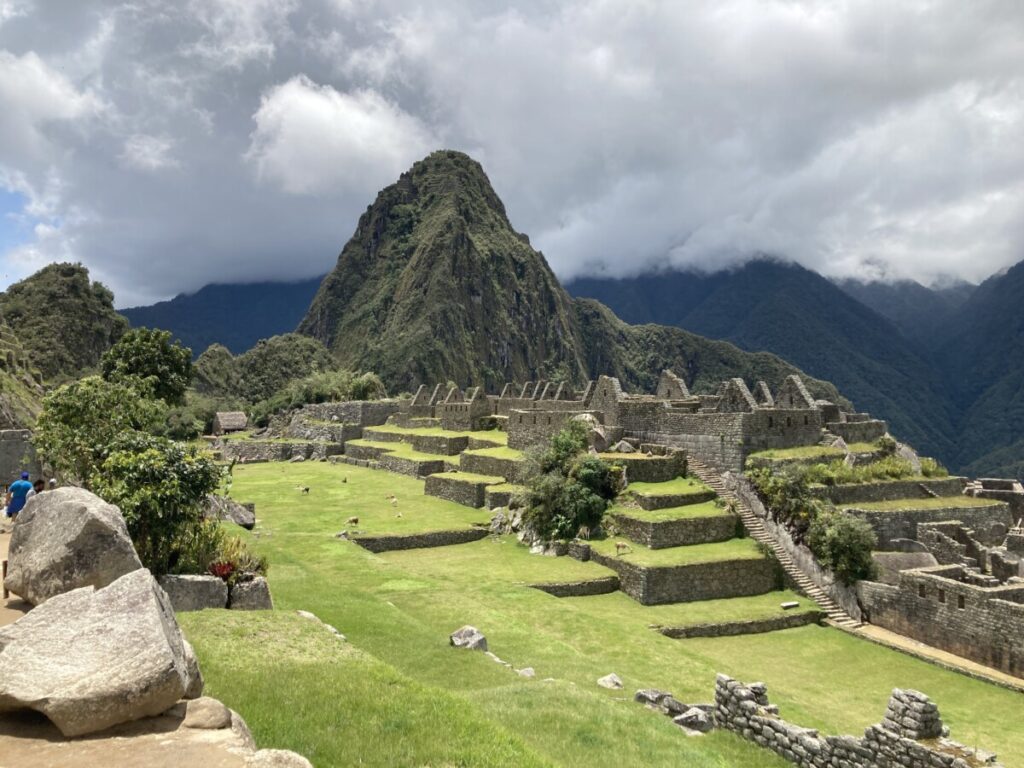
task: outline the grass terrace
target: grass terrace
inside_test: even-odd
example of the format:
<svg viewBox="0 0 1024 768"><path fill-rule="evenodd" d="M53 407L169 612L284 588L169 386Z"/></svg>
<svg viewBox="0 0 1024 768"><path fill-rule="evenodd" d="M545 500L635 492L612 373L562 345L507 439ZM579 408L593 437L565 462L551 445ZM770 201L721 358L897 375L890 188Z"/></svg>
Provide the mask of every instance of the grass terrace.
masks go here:
<svg viewBox="0 0 1024 768"><path fill-rule="evenodd" d="M454 461L456 457L424 453L414 450L411 445L403 442L380 442L364 439L349 440L345 445L379 448L395 456L416 461Z"/></svg>
<svg viewBox="0 0 1024 768"><path fill-rule="evenodd" d="M518 484L503 482L492 485L489 485L488 490L498 492L505 492L514 494L523 492L527 490L526 486Z"/></svg>
<svg viewBox="0 0 1024 768"><path fill-rule="evenodd" d="M631 493L649 496L694 494L705 493L711 490L708 486L695 477L678 477L670 481L657 483L636 482L628 484L627 493Z"/></svg>
<svg viewBox="0 0 1024 768"><path fill-rule="evenodd" d="M843 457L847 452L858 453L870 453L880 449L876 443L852 443L847 445L847 451L829 446L816 445L808 446L801 446L784 449L774 449L752 453L748 457L748 461L752 459L764 459L784 461L789 460L803 460L819 458L824 460Z"/></svg>
<svg viewBox="0 0 1024 768"><path fill-rule="evenodd" d="M510 448L506 446L497 446L497 447L473 449L466 450L462 453L478 456L483 456L514 461L520 461L524 459L524 453L519 450Z"/></svg>
<svg viewBox="0 0 1024 768"><path fill-rule="evenodd" d="M645 510L636 506L614 505L607 510L607 514L619 514L647 522L667 522L677 520L703 517L718 516L729 514L728 509L712 501L654 510Z"/></svg>
<svg viewBox="0 0 1024 768"><path fill-rule="evenodd" d="M296 465L276 462L236 466L233 496L238 499L255 502L260 530L300 537L323 537L330 542L334 534L346 528L367 535L400 535L469 528L489 520L489 513L423 494L423 482L410 477L346 465L307 461ZM263 514L267 507L276 508L271 527ZM359 525L345 525L350 517L359 517ZM392 506L390 495L397 496L397 505ZM306 486L310 489L308 495L301 492ZM244 488L244 496L239 489L240 481Z"/></svg>
<svg viewBox="0 0 1024 768"><path fill-rule="evenodd" d="M439 476L456 481L460 481L470 483L483 483L489 486L508 485L503 477L479 474L459 470L441 473L433 476Z"/></svg>
<svg viewBox="0 0 1024 768"><path fill-rule="evenodd" d="M652 550L640 544L631 543L632 549L619 557L616 552L615 539L608 539L590 542L592 549L605 556L619 559L646 567L664 567L730 560L740 560L745 559L756 560L765 558L755 541L748 538L738 538L721 542L683 546Z"/></svg>
<svg viewBox="0 0 1024 768"><path fill-rule="evenodd" d="M887 511L924 510L954 508L973 508L1000 505L1004 503L996 500L966 496L951 496L953 497L925 498L910 498L873 502L857 503L843 506L848 509L855 509L869 511Z"/></svg>
<svg viewBox="0 0 1024 768"><path fill-rule="evenodd" d="M269 562L276 614L209 611L181 616L186 633L196 648L210 694L245 714L260 745L296 749L320 766L578 766L617 768L624 765L784 768L788 763L728 733L715 732L698 739L686 739L671 722L630 701L634 689L657 686L686 701L710 701L716 672L767 683L770 697L788 720L829 733L857 733L881 719L893 686L919 689L935 699L956 740L994 750L1008 768L1024 768L1021 694L965 677L827 627L815 626L758 635L673 641L646 626L754 618L791 596L784 593L732 600L644 608L624 595L560 599L525 586L571 575L608 573L596 564L529 555L511 537L432 549L375 554L333 536L347 516L372 509L392 491L416 515L478 512L423 495L422 481L358 467L304 463L236 466L233 497L256 502L259 538L241 532ZM449 648L448 633L468 622L483 630L494 653L518 667L533 666L537 676L529 680L479 654ZM350 650L323 643L317 625L287 614L297 609L309 610L348 635ZM624 691L603 691L594 682L611 671L623 678ZM300 483L312 487L308 497L295 488Z"/></svg>
<svg viewBox="0 0 1024 768"><path fill-rule="evenodd" d="M461 431L446 430L440 427L406 427L386 424L367 428L375 431L392 433L402 435L416 435L451 438L462 437L471 437L479 439L492 441L496 443L507 444L507 433L501 430Z"/></svg>

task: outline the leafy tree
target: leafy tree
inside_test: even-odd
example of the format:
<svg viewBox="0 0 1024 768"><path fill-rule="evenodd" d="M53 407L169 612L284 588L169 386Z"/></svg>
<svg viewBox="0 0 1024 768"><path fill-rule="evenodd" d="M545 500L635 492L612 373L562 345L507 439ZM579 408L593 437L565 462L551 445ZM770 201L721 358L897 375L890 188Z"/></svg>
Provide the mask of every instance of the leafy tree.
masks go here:
<svg viewBox="0 0 1024 768"><path fill-rule="evenodd" d="M42 455L56 470L72 477L88 488L115 441L124 434L155 429L161 422L165 409L162 403L143 396L135 386L120 382L111 382L97 376L91 376L61 387L45 396L34 434L34 443Z"/></svg>
<svg viewBox="0 0 1024 768"><path fill-rule="evenodd" d="M386 394L381 380L373 373L368 372L361 374L342 370L319 372L291 382L273 396L256 404L251 410L252 422L258 426L266 426L271 416L282 411L299 407L306 404L350 400L372 400L381 398Z"/></svg>
<svg viewBox="0 0 1024 768"><path fill-rule="evenodd" d="M807 543L824 567L830 569L843 584L850 585L861 579L873 579L876 575L876 569L871 553L877 545L877 539L872 528L866 521L831 508L812 520L808 534Z"/></svg>
<svg viewBox="0 0 1024 768"><path fill-rule="evenodd" d="M121 509L136 548L144 565L158 576L169 572L201 528L205 497L217 488L222 474L209 453L196 447L141 433L128 433L114 443L92 480L93 489L103 498Z"/></svg>
<svg viewBox="0 0 1024 768"><path fill-rule="evenodd" d="M581 528L597 531L609 502L615 495L621 482L621 470L608 465L598 457L585 454L587 439L586 425L572 420L560 432L553 436L547 448L530 459L533 469L527 483L525 498L525 517L538 535L545 539L568 539L579 535Z"/></svg>
<svg viewBox="0 0 1024 768"><path fill-rule="evenodd" d="M193 378L192 351L176 342L171 343L171 332L156 329L136 328L126 332L116 344L103 355L101 362L102 376L109 381L122 381L138 379L149 383L154 396L173 406L184 405L185 394Z"/></svg>
<svg viewBox="0 0 1024 768"><path fill-rule="evenodd" d="M321 371L335 370L337 364L323 344L309 337L292 333L277 336L261 341L254 347L235 359L239 385L238 395L251 403L270 398L291 382Z"/></svg>

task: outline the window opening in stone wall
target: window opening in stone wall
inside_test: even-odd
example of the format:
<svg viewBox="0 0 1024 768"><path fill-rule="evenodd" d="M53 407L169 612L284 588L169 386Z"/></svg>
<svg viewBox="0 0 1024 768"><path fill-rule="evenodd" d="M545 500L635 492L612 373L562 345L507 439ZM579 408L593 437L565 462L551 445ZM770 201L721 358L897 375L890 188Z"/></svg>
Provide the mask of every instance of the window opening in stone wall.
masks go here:
<svg viewBox="0 0 1024 768"><path fill-rule="evenodd" d="M920 586L919 584L918 591L919 597L924 598L926 597L926 589L925 585L921 584Z"/></svg>
<svg viewBox="0 0 1024 768"><path fill-rule="evenodd" d="M945 594L944 590L940 589L938 592L938 601L941 603L945 603Z"/></svg>
<svg viewBox="0 0 1024 768"><path fill-rule="evenodd" d="M808 416L804 416L804 426L809 425L809 418Z"/></svg>
<svg viewBox="0 0 1024 768"><path fill-rule="evenodd" d="M773 417L769 417L768 420L768 427L771 428L774 426L773 421Z"/></svg>
<svg viewBox="0 0 1024 768"><path fill-rule="evenodd" d="M791 417L787 417L786 421L787 423L787 427L790 426L792 426L792 421Z"/></svg>
<svg viewBox="0 0 1024 768"><path fill-rule="evenodd" d="M958 608L961 609L965 609L965 597L962 595L958 595Z"/></svg>

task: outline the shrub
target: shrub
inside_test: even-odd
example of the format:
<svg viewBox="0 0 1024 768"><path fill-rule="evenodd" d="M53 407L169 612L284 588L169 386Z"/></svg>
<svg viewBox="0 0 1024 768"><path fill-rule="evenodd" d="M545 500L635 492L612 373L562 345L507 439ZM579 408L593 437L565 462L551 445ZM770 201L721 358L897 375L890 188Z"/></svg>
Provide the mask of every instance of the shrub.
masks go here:
<svg viewBox="0 0 1024 768"><path fill-rule="evenodd" d="M313 374L290 383L271 397L261 401L252 408L252 422L258 426L266 426L274 414L308 404L352 400L373 400L382 398L387 394L382 382L376 374L369 372L360 374L349 371L328 371Z"/></svg>
<svg viewBox="0 0 1024 768"><path fill-rule="evenodd" d="M36 447L54 469L90 488L93 476L106 458L113 443L123 435L155 429L163 420L165 409L162 403L149 399L132 384L106 381L96 375L61 387L44 397L42 412L38 419L33 439Z"/></svg>
<svg viewBox="0 0 1024 768"><path fill-rule="evenodd" d="M621 482L621 468L610 466L596 456L586 455L587 439L586 425L571 420L558 434L554 435L546 448L531 455L526 491L523 495L524 518L542 539L568 539L577 536L582 528L592 531L599 529L609 500L614 497Z"/></svg>
<svg viewBox="0 0 1024 768"><path fill-rule="evenodd" d="M788 470L810 484L834 485L856 483L866 483L881 480L901 479L914 476L914 471L910 461L894 456L887 456L870 463L850 466L841 460L793 468Z"/></svg>
<svg viewBox="0 0 1024 768"><path fill-rule="evenodd" d="M112 445L108 455L90 481L98 495L121 509L136 549L144 565L159 577L175 568L182 552L202 524L205 498L217 488L222 474L210 454L197 448L151 435L133 433L122 437Z"/></svg>
<svg viewBox="0 0 1024 768"><path fill-rule="evenodd" d="M872 552L877 544L877 539L870 525L865 520L831 509L818 515L811 523L807 538L808 546L824 567L830 569L843 584L850 585L861 579L873 579L876 575L876 568L872 558Z"/></svg>
<svg viewBox="0 0 1024 768"><path fill-rule="evenodd" d="M920 460L922 473L925 477L934 478L939 478L948 477L949 473L947 469L934 459L926 457Z"/></svg>
<svg viewBox="0 0 1024 768"><path fill-rule="evenodd" d="M171 332L153 329L135 328L126 332L115 345L104 354L101 360L102 378L114 382L139 379L148 383L154 396L171 405L184 405L185 393L193 379L192 349L183 347L176 341L171 344Z"/></svg>
<svg viewBox="0 0 1024 768"><path fill-rule="evenodd" d="M878 439L876 444L882 453L886 456L890 456L894 455L898 447L897 441L889 435L884 435Z"/></svg>
<svg viewBox="0 0 1024 768"><path fill-rule="evenodd" d="M803 543L810 524L824 508L824 502L811 493L806 477L803 473L787 471L774 472L766 468L761 468L747 473L759 496L769 511L773 520L786 526L797 543Z"/></svg>

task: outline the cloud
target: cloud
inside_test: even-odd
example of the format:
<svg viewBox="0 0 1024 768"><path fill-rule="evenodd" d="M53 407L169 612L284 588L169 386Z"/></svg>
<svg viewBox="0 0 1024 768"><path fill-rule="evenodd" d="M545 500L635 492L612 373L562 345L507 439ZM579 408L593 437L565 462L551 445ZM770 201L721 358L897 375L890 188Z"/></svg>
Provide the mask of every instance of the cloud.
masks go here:
<svg viewBox="0 0 1024 768"><path fill-rule="evenodd" d="M309 277L327 271L374 193L427 152L441 146L465 150L482 162L517 227L530 235L560 276L633 273L668 265L721 269L763 251L789 257L829 275L979 279L1024 257L1024 6L1015 0L827 3L804 0L697 0L686 4L611 0L470 4L447 0L74 0L0 2L0 183L27 197L24 232L44 224L33 239L6 257L14 273L51 258L80 258L113 287L121 305L149 301L210 282Z"/></svg>
<svg viewBox="0 0 1024 768"><path fill-rule="evenodd" d="M370 177L382 184L387 183L432 149L436 141L422 123L372 90L364 89L349 93L340 93L329 85L319 86L303 74L265 92L254 118L256 126L246 158L255 165L259 178L275 182L289 194L320 194L341 189L364 188L364 179Z"/></svg>

